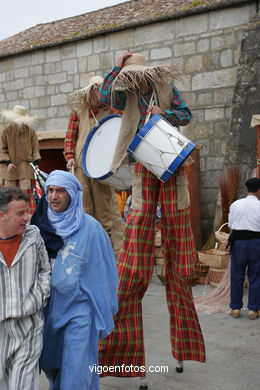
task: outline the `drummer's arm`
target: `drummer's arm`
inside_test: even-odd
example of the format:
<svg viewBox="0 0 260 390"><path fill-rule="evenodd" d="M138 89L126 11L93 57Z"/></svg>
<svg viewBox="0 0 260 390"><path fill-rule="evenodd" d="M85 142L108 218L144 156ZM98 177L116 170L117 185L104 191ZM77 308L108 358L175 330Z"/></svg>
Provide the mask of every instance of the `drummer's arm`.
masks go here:
<svg viewBox="0 0 260 390"><path fill-rule="evenodd" d="M68 127L65 137L64 144L64 149L63 153L66 160L67 161L75 157L75 149L78 136L79 123L79 119L77 114L74 110L71 115L69 120Z"/></svg>
<svg viewBox="0 0 260 390"><path fill-rule="evenodd" d="M123 110L125 106L126 96L124 92L120 91L118 91L114 94L112 102L111 101L111 92L112 84L115 79L120 72L121 68L117 66L114 66L110 72L106 73L103 84L102 85L99 90L101 102L109 106L111 106L111 105L115 108L121 110Z"/></svg>
<svg viewBox="0 0 260 390"><path fill-rule="evenodd" d="M176 86L172 86L172 100L171 109L166 109L164 115L165 119L169 121L172 125L179 126L183 126L187 125L190 121L192 117L191 111L185 102L180 93L175 87Z"/></svg>

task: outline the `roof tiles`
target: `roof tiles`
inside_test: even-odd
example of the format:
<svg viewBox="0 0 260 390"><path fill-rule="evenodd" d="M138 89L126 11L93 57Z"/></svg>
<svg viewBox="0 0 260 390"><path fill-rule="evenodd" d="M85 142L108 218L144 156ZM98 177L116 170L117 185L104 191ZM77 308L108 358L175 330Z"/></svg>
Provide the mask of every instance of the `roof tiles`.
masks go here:
<svg viewBox="0 0 260 390"><path fill-rule="evenodd" d="M232 6L250 2L250 0L132 0L113 6L104 8L99 10L68 18L34 26L10 37L0 41L0 57L5 57L21 53L63 44L100 35L105 33L119 31L128 28L180 17L207 11L214 9Z"/></svg>

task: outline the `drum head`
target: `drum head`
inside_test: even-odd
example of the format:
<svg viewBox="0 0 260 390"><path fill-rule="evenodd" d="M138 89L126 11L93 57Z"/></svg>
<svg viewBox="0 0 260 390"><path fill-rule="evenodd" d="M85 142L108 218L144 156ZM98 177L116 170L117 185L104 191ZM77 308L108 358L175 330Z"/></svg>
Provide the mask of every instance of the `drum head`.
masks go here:
<svg viewBox="0 0 260 390"><path fill-rule="evenodd" d="M85 174L91 178L100 179L104 179L112 174L111 169L112 163L117 142L120 130L122 119L120 115L113 114L105 117L90 132L87 138L83 149L82 158L82 166Z"/></svg>

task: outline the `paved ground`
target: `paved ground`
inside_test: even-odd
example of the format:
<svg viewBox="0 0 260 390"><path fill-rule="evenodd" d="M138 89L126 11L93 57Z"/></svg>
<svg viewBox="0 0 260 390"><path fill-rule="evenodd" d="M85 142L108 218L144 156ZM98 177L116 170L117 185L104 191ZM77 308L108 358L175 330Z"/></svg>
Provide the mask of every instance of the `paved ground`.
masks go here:
<svg viewBox="0 0 260 390"><path fill-rule="evenodd" d="M247 311L243 309L241 318L234 319L224 312L211 315L199 313L199 317L205 340L207 357L206 363L200 363L189 361L184 363L184 373L178 374L175 370L175 360L171 357L170 350L167 305L166 307L164 287L155 275L143 300L147 366L164 366L168 367L168 372L152 373L147 374L149 390L256 390L260 390L260 318L253 320L247 319ZM107 377L101 379L100 390L138 390L140 381L136 379L126 379ZM192 288L194 296L202 295L205 286L197 285ZM41 375L41 390L47 390L48 386L44 375ZM207 286L207 291L211 291L212 287Z"/></svg>

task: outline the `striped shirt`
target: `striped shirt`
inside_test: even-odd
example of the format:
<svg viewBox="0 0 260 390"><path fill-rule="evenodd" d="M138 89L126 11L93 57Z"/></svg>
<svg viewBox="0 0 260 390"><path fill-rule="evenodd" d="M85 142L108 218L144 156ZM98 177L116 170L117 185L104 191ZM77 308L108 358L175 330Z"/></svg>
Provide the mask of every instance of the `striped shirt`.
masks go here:
<svg viewBox="0 0 260 390"><path fill-rule="evenodd" d="M28 316L35 313L42 308L49 294L50 286L50 268L48 256L42 239L40 235L39 230L36 226L31 225L27 227L22 239L18 252L17 252L10 268L6 264L1 252L0 253L0 321L10 318L19 318Z"/></svg>
<svg viewBox="0 0 260 390"><path fill-rule="evenodd" d="M176 88L172 83L172 98L171 105L170 109L165 110L164 118L169 121L172 125L179 126L185 126L190 122L192 115L190 110L180 94ZM112 70L105 75L104 81L102 86L99 91L101 95L101 101L106 104L110 104L110 96L112 84L116 77L122 68L114 66ZM138 93L138 106L141 114L141 118L138 127L138 131L142 128L145 123L146 118L147 114L147 110L152 96L153 90L151 85L150 88L145 94ZM116 108L120 110L124 110L126 102L126 95L124 91L117 91L114 99L112 105Z"/></svg>
<svg viewBox="0 0 260 390"><path fill-rule="evenodd" d="M233 230L245 230L257 232L260 232L260 202L255 195L248 195L246 198L240 199L234 202L230 207L229 219L228 223L229 227Z"/></svg>

